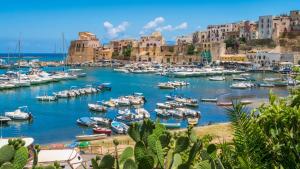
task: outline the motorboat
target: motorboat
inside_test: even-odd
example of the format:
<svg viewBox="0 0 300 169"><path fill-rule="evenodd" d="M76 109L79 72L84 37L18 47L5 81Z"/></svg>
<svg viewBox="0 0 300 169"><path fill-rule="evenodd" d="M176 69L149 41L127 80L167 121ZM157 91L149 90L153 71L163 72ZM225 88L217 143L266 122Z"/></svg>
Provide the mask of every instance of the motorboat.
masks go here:
<svg viewBox="0 0 300 169"><path fill-rule="evenodd" d="M216 76L214 77L210 77L209 80L212 81L224 81L226 78L223 76Z"/></svg>
<svg viewBox="0 0 300 169"><path fill-rule="evenodd" d="M94 129L93 127L93 132L96 134L105 134L109 136L112 134L112 130L107 128L99 127L95 127Z"/></svg>
<svg viewBox="0 0 300 169"><path fill-rule="evenodd" d="M57 97L55 96L51 96L46 95L42 96L37 96L36 99L40 101L48 101L48 102L52 101L56 101L57 99Z"/></svg>
<svg viewBox="0 0 300 169"><path fill-rule="evenodd" d="M68 169L79 169L77 168L83 167L83 159L78 151L74 149L52 149L50 150L40 150L38 154L38 165L41 166L46 166L53 165L53 162L58 162L61 168ZM33 162L33 160L32 160L27 164L26 168L32 168Z"/></svg>
<svg viewBox="0 0 300 169"><path fill-rule="evenodd" d="M154 111L156 112L157 116L164 117L169 117L171 115L170 112L169 112L165 109L155 109Z"/></svg>
<svg viewBox="0 0 300 169"><path fill-rule="evenodd" d="M188 124L192 126L194 126L198 124L199 118L189 118L191 117L187 118Z"/></svg>
<svg viewBox="0 0 300 169"><path fill-rule="evenodd" d="M146 109L142 108L137 108L136 110L135 108L135 113L138 115L143 117L144 118L150 118L150 114Z"/></svg>
<svg viewBox="0 0 300 169"><path fill-rule="evenodd" d="M158 103L156 104L157 108L167 109L171 109L172 107L168 104L162 103Z"/></svg>
<svg viewBox="0 0 300 169"><path fill-rule="evenodd" d="M180 128L181 124L179 123L160 123L163 125L167 128L170 129Z"/></svg>
<svg viewBox="0 0 300 169"><path fill-rule="evenodd" d="M280 87L284 87L288 86L288 81L279 81L272 83L275 85L273 86Z"/></svg>
<svg viewBox="0 0 300 169"><path fill-rule="evenodd" d="M95 121L88 117L82 117L78 119L77 118L77 123L80 125L89 127L93 126L97 124Z"/></svg>
<svg viewBox="0 0 300 169"><path fill-rule="evenodd" d="M111 120L107 118L101 117L90 117L90 119L96 123L98 125L110 125Z"/></svg>
<svg viewBox="0 0 300 169"><path fill-rule="evenodd" d="M109 100L111 101L104 101L101 103L105 106L110 107L115 107L119 104L117 103L113 100Z"/></svg>
<svg viewBox="0 0 300 169"><path fill-rule="evenodd" d="M179 113L180 111L182 115L183 113L183 116L198 117L200 117L200 112L198 111L186 108L178 108L176 109Z"/></svg>
<svg viewBox="0 0 300 169"><path fill-rule="evenodd" d="M271 83L265 83L267 82L263 83L259 83L258 86L261 87L275 87L275 85Z"/></svg>
<svg viewBox="0 0 300 169"><path fill-rule="evenodd" d="M198 100L189 98L180 97L176 97L174 100L177 102L182 103L186 106L195 107L199 106L198 105Z"/></svg>
<svg viewBox="0 0 300 169"><path fill-rule="evenodd" d="M24 106L20 107L14 111L12 112L5 112L5 116L13 120L28 120L32 119L32 116L30 112L28 112L28 110L27 106Z"/></svg>
<svg viewBox="0 0 300 169"><path fill-rule="evenodd" d="M231 102L217 102L217 106L223 106L227 107L228 106L232 106L234 104Z"/></svg>
<svg viewBox="0 0 300 169"><path fill-rule="evenodd" d="M246 104L250 104L254 102L250 100L241 100L240 103L246 105Z"/></svg>
<svg viewBox="0 0 300 169"><path fill-rule="evenodd" d="M4 116L0 116L0 124L2 125L3 124L7 124L10 120L11 122L11 118Z"/></svg>
<svg viewBox="0 0 300 169"><path fill-rule="evenodd" d="M88 108L93 111L101 112L105 112L107 109L105 106L97 104L88 104Z"/></svg>
<svg viewBox="0 0 300 169"><path fill-rule="evenodd" d="M65 91L61 91L57 93L54 92L53 94L57 97L60 98L68 98L69 96L69 94L67 90L63 90Z"/></svg>
<svg viewBox="0 0 300 169"><path fill-rule="evenodd" d="M17 137L13 138L15 137L11 138L0 138L0 148L3 147L3 146L8 144L10 139L20 139L24 141L25 142L24 147L28 147L33 144L34 140L33 138L29 137L20 137L22 138Z"/></svg>
<svg viewBox="0 0 300 169"><path fill-rule="evenodd" d="M236 89L245 89L249 88L254 87L254 84L249 82L242 82L240 83L234 83L231 85L230 86L231 88Z"/></svg>
<svg viewBox="0 0 300 169"><path fill-rule="evenodd" d="M247 78L243 77L236 77L236 76L232 78L232 80L237 81L247 81Z"/></svg>
<svg viewBox="0 0 300 169"><path fill-rule="evenodd" d="M125 98L118 98L120 99L116 99L115 102L116 102L118 106L130 106L131 105L129 99Z"/></svg>
<svg viewBox="0 0 300 169"><path fill-rule="evenodd" d="M159 83L157 86L161 89L175 89L176 88L173 84L167 83Z"/></svg>
<svg viewBox="0 0 300 169"><path fill-rule="evenodd" d="M272 82L276 81L280 81L282 79L280 78L273 77L269 78L264 78L263 81Z"/></svg>
<svg viewBox="0 0 300 169"><path fill-rule="evenodd" d="M173 117L178 118L184 118L185 115L184 114L182 111L179 111L175 109L176 110L172 109L174 110L168 110L168 111Z"/></svg>
<svg viewBox="0 0 300 169"><path fill-rule="evenodd" d="M111 125L112 129L115 133L122 134L126 134L129 128L127 125L121 122L116 121L112 121Z"/></svg>
<svg viewBox="0 0 300 169"><path fill-rule="evenodd" d="M219 100L216 98L202 98L201 101L204 102L217 102Z"/></svg>
<svg viewBox="0 0 300 169"><path fill-rule="evenodd" d="M97 140L104 139L108 136L105 134L94 134L90 135L80 135L76 136L76 140L81 141L86 141Z"/></svg>

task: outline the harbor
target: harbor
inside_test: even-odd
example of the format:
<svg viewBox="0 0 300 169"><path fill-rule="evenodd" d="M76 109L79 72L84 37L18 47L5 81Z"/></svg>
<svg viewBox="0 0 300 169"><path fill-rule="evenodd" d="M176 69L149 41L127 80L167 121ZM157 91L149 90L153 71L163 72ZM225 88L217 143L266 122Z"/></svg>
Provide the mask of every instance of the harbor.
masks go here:
<svg viewBox="0 0 300 169"><path fill-rule="evenodd" d="M46 144L62 142L71 142L79 138L80 140L86 136L93 137L101 139L99 135L93 136L98 133L109 133L115 135L127 133L117 131L120 122L130 125L127 121L129 117L133 118L137 121L142 120L145 116L150 118L154 121L158 119L169 128L184 128L190 123L199 126L216 123L228 122L226 111L223 106L229 106L232 99L240 99L250 106L257 105L263 98L267 99L271 87L261 87L257 86L249 88L232 88L231 84L238 83L250 83L249 81L238 81L237 76L243 76L243 72L228 74L218 73L214 75L178 78L173 76L161 75L158 70L145 73L126 73L114 70L115 68L107 67L103 68L87 67L82 69L86 76L70 80L63 80L53 83L49 83L38 85L34 85L7 90L2 90L0 96L0 100L7 100L7 102L1 102L0 105L2 109L1 116L6 112L12 112L25 105L33 119L24 121L16 120L10 120L7 124L2 126L2 137L15 137L26 136L35 138L35 142L41 144ZM246 76L254 80L250 82L252 83L274 83L270 81L286 76L276 73L250 73ZM276 86L272 87L273 92L285 97L288 93L288 85L284 86ZM46 67L42 69L48 72L68 72L69 67ZM98 127L93 125L88 127L77 123L80 118L84 121L91 119L98 120ZM174 88L160 89L157 84L164 84L175 86ZM107 123L115 121L113 124L115 129L103 124L106 120ZM64 98L59 98L59 92L63 96L64 91L68 91L69 95ZM58 99L47 101L48 96L53 96L58 97ZM216 76L225 76L216 80L209 79ZM103 84L108 85L110 90L104 90ZM1 74L7 73L5 70L1 70ZM47 100L45 101L38 98L39 96ZM23 69L24 73L29 70Z"/></svg>

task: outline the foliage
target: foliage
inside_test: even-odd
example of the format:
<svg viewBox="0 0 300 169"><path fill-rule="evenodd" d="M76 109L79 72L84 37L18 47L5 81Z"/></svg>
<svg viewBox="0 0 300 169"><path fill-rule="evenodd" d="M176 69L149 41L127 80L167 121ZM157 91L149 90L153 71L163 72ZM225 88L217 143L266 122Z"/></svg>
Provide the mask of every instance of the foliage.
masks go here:
<svg viewBox="0 0 300 169"><path fill-rule="evenodd" d="M132 48L129 44L127 47L123 49L122 54L125 60L129 60L131 55L132 49Z"/></svg>
<svg viewBox="0 0 300 169"><path fill-rule="evenodd" d="M194 55L195 53L195 46L193 44L189 44L187 50L187 54L190 55Z"/></svg>
<svg viewBox="0 0 300 169"><path fill-rule="evenodd" d="M245 108L241 103L235 103L232 108L227 111L234 130L234 136L233 143L224 143L219 145L220 151L220 159L226 168L300 168L300 150L300 111L299 107L300 103L300 91L298 90L292 93L291 99L280 99L271 93L269 99L270 104L262 106L250 113Z"/></svg>
<svg viewBox="0 0 300 169"><path fill-rule="evenodd" d="M237 52L239 48L239 44L240 42L234 38L233 37L229 37L229 38L224 41L224 42L226 45L226 49L230 48L235 52Z"/></svg>
<svg viewBox="0 0 300 169"><path fill-rule="evenodd" d="M144 168L142 169L163 168L171 169L180 168L203 168L201 165L202 159L207 161L209 168L222 168L216 155L217 150L215 145L211 144L206 148L204 145L206 140L199 139L196 135L192 128L188 128L187 132L175 133L169 133L163 125L158 122L154 123L150 119L145 119L142 124L136 123L132 125L128 131L129 136L136 142L134 148L128 147L124 150L120 157L115 159L117 161L114 166L109 166L112 168L137 169ZM97 160L93 159L92 161L94 169L98 169L100 166L95 164ZM98 161L100 160L98 157Z"/></svg>
<svg viewBox="0 0 300 169"><path fill-rule="evenodd" d="M292 71L296 73L300 73L300 67L298 66L293 66L292 69Z"/></svg>

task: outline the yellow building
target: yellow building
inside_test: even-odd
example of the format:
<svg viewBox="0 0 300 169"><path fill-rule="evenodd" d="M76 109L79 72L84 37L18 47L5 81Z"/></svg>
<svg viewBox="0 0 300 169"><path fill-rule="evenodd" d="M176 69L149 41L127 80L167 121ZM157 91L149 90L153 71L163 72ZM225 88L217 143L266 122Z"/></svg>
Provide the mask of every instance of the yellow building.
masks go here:
<svg viewBox="0 0 300 169"><path fill-rule="evenodd" d="M248 60L246 55L244 54L236 54L232 55L226 54L228 55L222 55L220 58L221 61L224 62L247 62Z"/></svg>
<svg viewBox="0 0 300 169"><path fill-rule="evenodd" d="M95 56L95 61L99 61L112 60L113 49L109 47L103 46L104 47L100 47L96 49Z"/></svg>

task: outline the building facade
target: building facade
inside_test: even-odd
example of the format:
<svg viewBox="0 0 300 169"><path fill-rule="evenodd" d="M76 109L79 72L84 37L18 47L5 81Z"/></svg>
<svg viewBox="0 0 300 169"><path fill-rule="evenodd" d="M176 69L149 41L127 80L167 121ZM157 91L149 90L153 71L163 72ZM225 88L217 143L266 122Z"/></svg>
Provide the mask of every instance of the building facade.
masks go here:
<svg viewBox="0 0 300 169"><path fill-rule="evenodd" d="M269 16L261 16L259 17L258 28L258 38L261 39L270 39L272 38L273 30L273 16L271 15L267 15Z"/></svg>
<svg viewBox="0 0 300 169"><path fill-rule="evenodd" d="M69 46L67 62L69 64L87 63L96 61L95 60L95 53L97 48L100 47L100 43L96 36L96 35L93 34L89 32L79 32L79 36L78 40L71 41L70 48Z"/></svg>
<svg viewBox="0 0 300 169"><path fill-rule="evenodd" d="M295 11L290 11L291 25L291 31L300 31L300 10L293 10Z"/></svg>

